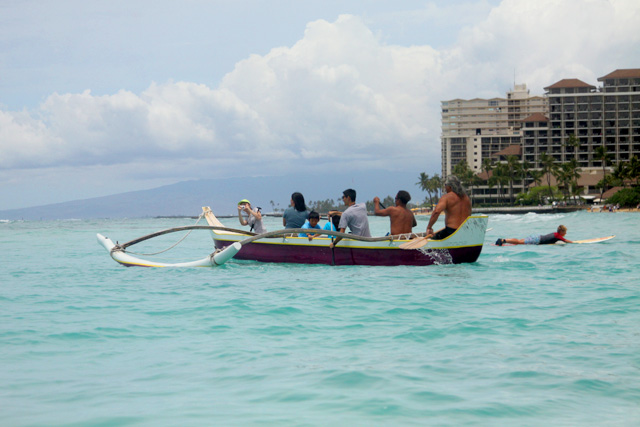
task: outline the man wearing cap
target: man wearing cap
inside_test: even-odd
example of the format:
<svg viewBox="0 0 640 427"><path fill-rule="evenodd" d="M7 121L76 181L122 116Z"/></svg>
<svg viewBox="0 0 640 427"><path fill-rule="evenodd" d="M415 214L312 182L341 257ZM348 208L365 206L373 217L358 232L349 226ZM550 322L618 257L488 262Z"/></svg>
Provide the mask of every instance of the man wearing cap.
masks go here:
<svg viewBox="0 0 640 427"><path fill-rule="evenodd" d="M472 213L471 202L459 180L456 176L450 175L445 181L445 188L446 194L441 197L432 214L427 227L427 237L436 240L441 240L453 234ZM435 234L433 230L433 226L442 212L445 212L445 228L440 230Z"/></svg>
<svg viewBox="0 0 640 427"><path fill-rule="evenodd" d="M258 234L266 233L266 229L264 226L261 213L260 212L260 208L252 209L250 202L246 199L242 199L238 204L238 216L240 224L244 226L250 225L250 231L254 232ZM246 220L242 213L245 212L247 215Z"/></svg>

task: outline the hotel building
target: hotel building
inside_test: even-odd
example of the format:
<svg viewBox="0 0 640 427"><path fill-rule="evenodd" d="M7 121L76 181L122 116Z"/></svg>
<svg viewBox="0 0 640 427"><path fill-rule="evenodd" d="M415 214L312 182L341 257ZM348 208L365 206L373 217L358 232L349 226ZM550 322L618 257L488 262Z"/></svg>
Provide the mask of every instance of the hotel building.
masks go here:
<svg viewBox="0 0 640 427"><path fill-rule="evenodd" d="M515 90L507 94L507 99L496 98L489 100L454 100L442 102L442 176L449 175L458 162L465 160L473 172L480 173L483 158L492 158L499 161L502 155L512 154L538 168L542 153L551 154L559 164L576 158L584 175L601 173L602 165L595 157L595 148L604 145L612 156L613 164L627 161L634 155L640 157L640 69L626 69L615 71L597 79L603 84L600 88L577 79L564 79L544 88L546 92L543 97L530 97L524 85L516 86ZM570 135L575 135L579 144L577 148L567 144ZM482 202L482 194L488 190L480 188L475 201ZM519 183L517 191L521 190L526 183Z"/></svg>

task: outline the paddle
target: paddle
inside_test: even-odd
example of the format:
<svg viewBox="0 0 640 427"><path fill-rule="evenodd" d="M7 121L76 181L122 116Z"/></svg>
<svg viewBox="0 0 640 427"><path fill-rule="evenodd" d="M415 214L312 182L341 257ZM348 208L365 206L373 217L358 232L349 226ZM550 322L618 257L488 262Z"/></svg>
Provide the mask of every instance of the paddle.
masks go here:
<svg viewBox="0 0 640 427"><path fill-rule="evenodd" d="M400 249L410 250L413 249L418 249L426 245L429 241L430 240L426 237L418 237L400 245L399 246Z"/></svg>
<svg viewBox="0 0 640 427"><path fill-rule="evenodd" d="M332 259L332 266L335 266L335 246L333 246L331 247ZM331 241L333 244L334 240L334 236L331 236Z"/></svg>

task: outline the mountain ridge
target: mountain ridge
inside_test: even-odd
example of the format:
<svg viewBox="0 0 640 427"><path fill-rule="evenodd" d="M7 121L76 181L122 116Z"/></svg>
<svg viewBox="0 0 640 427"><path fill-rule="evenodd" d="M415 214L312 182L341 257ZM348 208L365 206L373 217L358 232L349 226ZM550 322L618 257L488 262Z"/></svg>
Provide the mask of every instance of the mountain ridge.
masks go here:
<svg viewBox="0 0 640 427"><path fill-rule="evenodd" d="M304 195L307 202L327 199L338 200L344 189L355 188L358 194L357 201L371 200L376 196L383 198L388 195L395 195L399 189L411 192L415 203L419 203L424 197L423 192L418 189L415 183L418 179L419 173L381 171L362 173L358 172L339 174L265 177L224 178L183 181L151 189L126 192L105 196L31 207L6 210L0 210L0 219L15 220L37 220L150 217L165 216L196 216L200 214L202 206L210 206L215 213L222 215L236 215L237 201L245 198L251 200L253 207L260 206L264 212L270 212L276 209L281 210L288 207L291 193L298 191Z"/></svg>

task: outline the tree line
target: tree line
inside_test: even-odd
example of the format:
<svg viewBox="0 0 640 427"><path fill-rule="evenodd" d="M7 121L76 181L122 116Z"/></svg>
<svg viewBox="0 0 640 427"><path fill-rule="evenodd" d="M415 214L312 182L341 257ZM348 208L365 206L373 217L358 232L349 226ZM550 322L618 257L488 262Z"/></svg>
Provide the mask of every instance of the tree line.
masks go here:
<svg viewBox="0 0 640 427"><path fill-rule="evenodd" d="M574 152L574 158L562 163L558 162L549 153L542 153L537 167L528 161L522 161L517 156L511 155L500 161L489 158L482 159L481 171L486 178L482 178L471 169L465 160L454 166L452 173L458 177L468 191L473 200L475 191L484 186L490 190L497 188L494 201L492 191L488 191L488 205L513 205L517 204L527 205L542 204L546 201L563 200L569 203L579 203L583 189L577 184L583 170L579 167L578 156L579 140L573 135L569 135L565 142L566 152ZM619 186L624 187L610 203L618 203L624 206L637 206L640 202L640 161L637 156L631 157L629 161L617 163L609 174L608 167L612 165L613 156L603 144L594 150L594 159L602 163L603 178L597 183L596 188L600 189L600 200L608 188ZM418 186L428 193L427 204L437 202L443 185L442 179L436 174L432 177L423 172L419 177ZM521 182L536 184L531 187L525 185L525 191L514 195L514 185ZM550 185L553 177L558 185Z"/></svg>

